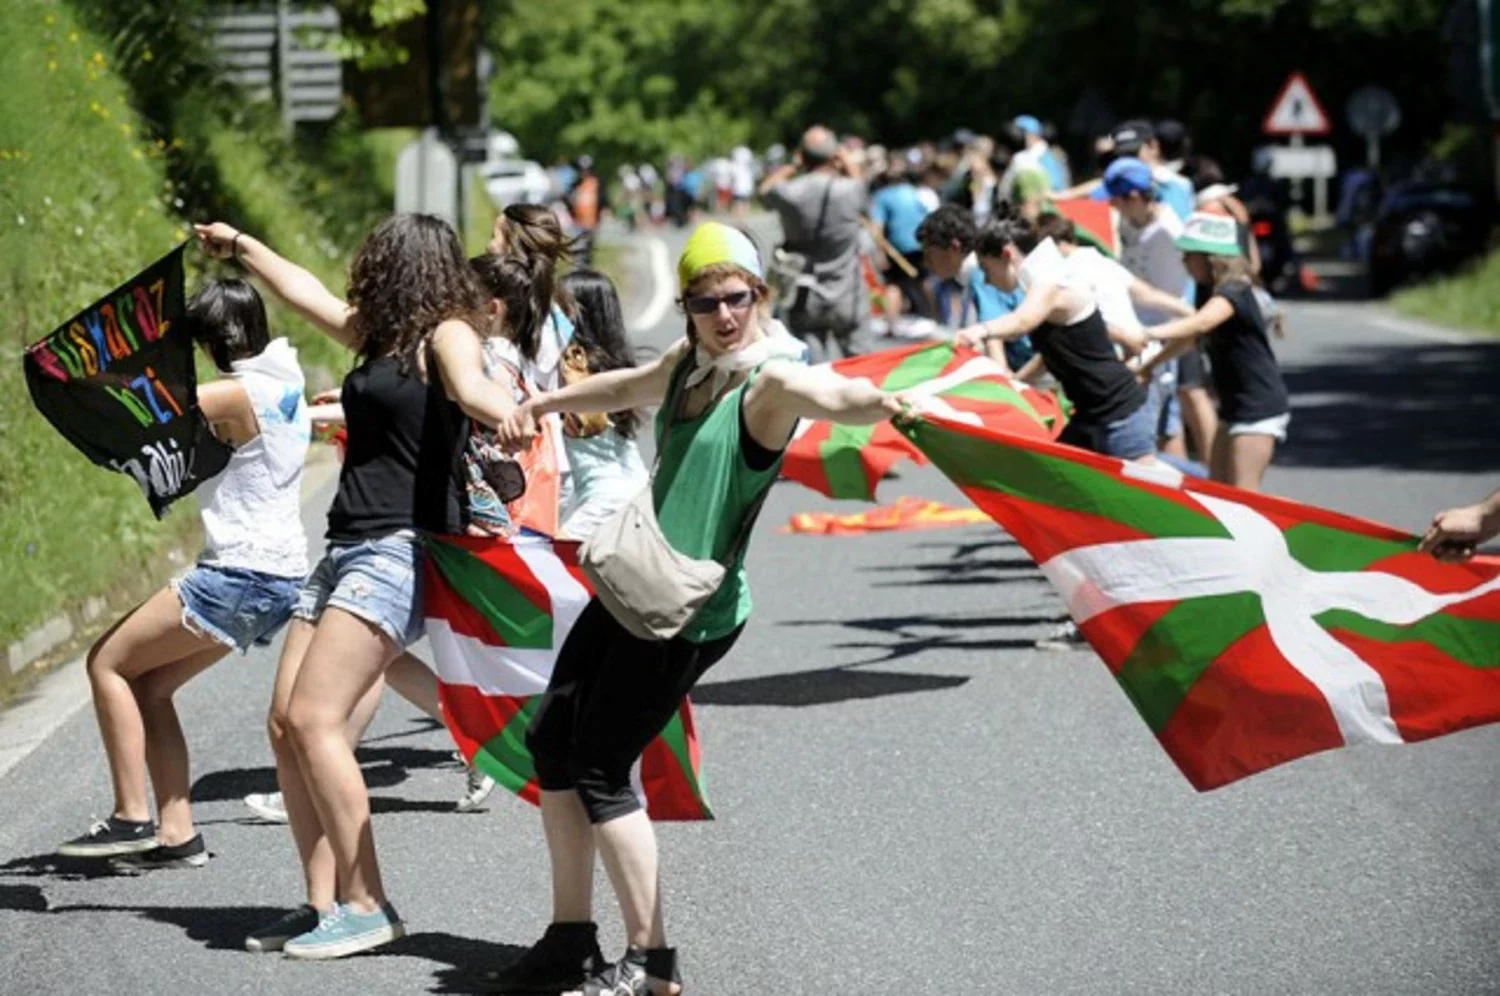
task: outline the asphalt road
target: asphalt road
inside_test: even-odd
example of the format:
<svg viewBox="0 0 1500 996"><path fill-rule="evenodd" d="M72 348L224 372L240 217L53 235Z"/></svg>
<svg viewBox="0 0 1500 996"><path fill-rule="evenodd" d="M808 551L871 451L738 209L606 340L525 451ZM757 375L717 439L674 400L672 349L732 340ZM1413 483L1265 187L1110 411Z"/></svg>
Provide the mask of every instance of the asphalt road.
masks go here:
<svg viewBox="0 0 1500 996"><path fill-rule="evenodd" d="M1021 551L996 527L859 538L804 538L775 531L791 513L837 506L789 483L770 497L750 558L758 611L737 649L708 675L696 696L716 823L661 828L669 933L681 951L690 994L1271 994L1463 996L1500 992L1500 726L1397 749L1356 748L1306 759L1204 796L1188 787L1093 654L1036 652L1030 643L1062 615L1061 603ZM535 810L497 792L484 814L452 814L463 781L445 734L391 698L362 748L385 880L413 935L383 951L341 962L301 964L242 951L243 935L299 900L299 875L286 829L252 822L239 797L275 787L262 725L277 649L225 662L179 696L194 760L196 813L215 858L203 869L126 879L94 877L49 853L109 808L107 775L90 711L84 708L0 782L0 993L461 993L467 971L505 960L540 933L548 913L545 851ZM1361 305L1293 305L1291 337L1278 346L1294 397L1293 433L1266 482L1272 491L1418 530L1435 508L1472 499L1500 484L1500 344L1415 338ZM935 471L907 468L881 495L957 498ZM607 952L623 942L603 880L599 918ZM672 312L645 340L662 346L681 328ZM310 535L321 535L321 503L308 507Z"/></svg>

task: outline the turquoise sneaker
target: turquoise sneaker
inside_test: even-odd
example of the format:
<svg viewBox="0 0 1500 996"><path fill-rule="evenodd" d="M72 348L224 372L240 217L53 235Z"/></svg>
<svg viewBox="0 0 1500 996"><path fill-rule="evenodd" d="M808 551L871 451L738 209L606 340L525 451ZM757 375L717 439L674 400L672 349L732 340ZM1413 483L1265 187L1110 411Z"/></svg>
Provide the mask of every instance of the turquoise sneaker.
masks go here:
<svg viewBox="0 0 1500 996"><path fill-rule="evenodd" d="M282 951L290 958L306 960L334 959L369 950L405 936L405 926L392 906L388 903L373 913L359 913L344 905L337 905L321 918L314 929L286 942Z"/></svg>

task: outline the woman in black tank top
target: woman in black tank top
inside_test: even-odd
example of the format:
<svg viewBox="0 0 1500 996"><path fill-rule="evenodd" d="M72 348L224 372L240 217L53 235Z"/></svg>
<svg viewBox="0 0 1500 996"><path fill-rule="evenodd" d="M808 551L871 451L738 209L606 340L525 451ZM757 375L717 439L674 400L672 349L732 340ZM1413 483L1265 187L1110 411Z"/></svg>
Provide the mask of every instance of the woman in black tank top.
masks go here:
<svg viewBox="0 0 1500 996"><path fill-rule="evenodd" d="M351 264L348 302L338 299L314 275L277 255L258 241L221 223L197 227L206 251L221 258L234 257L304 316L359 357L341 392L350 437L337 492L329 514L328 552L305 584L278 668L269 723L280 785L308 884L307 905L246 939L250 950L279 950L298 958L342 957L403 936L405 927L384 894L370 826L367 793L345 729L368 721L385 671L422 632L420 532L462 532L466 514L461 460L471 418L494 426L515 409L511 395L483 376L481 336L485 300L453 229L438 218L397 214L373 229ZM428 711L436 713L435 680L426 672L417 697Z"/></svg>
<svg viewBox="0 0 1500 996"><path fill-rule="evenodd" d="M1024 302L1012 313L959 330L954 344L978 350L989 340L1012 340L1029 334L1041 362L1056 378L1076 410L1059 441L1123 459L1153 460L1156 444L1145 388L1116 354L1110 333L1091 291L1082 283L1069 280L1066 271L1039 273L1028 280ZM990 222L979 234L975 252L991 284L1010 292L1022 284L1023 268L1040 243L1031 222L1011 215Z"/></svg>

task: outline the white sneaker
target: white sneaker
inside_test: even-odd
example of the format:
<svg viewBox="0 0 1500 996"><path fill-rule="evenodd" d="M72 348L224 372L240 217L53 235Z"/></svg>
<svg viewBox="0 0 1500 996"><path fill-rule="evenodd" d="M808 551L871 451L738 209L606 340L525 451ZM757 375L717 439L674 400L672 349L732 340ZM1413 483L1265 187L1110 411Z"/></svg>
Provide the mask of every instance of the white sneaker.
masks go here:
<svg viewBox="0 0 1500 996"><path fill-rule="evenodd" d="M467 765L466 778L466 791L454 806L457 812L470 812L477 811L495 787L495 781L476 767Z"/></svg>
<svg viewBox="0 0 1500 996"><path fill-rule="evenodd" d="M252 793L244 797L244 803L253 812L264 821L274 823L288 823L288 818L281 792L272 793Z"/></svg>
<svg viewBox="0 0 1500 996"><path fill-rule="evenodd" d="M1067 620L1057 626L1047 636L1037 640L1035 646L1039 649L1070 651L1086 651L1091 648L1073 620Z"/></svg>

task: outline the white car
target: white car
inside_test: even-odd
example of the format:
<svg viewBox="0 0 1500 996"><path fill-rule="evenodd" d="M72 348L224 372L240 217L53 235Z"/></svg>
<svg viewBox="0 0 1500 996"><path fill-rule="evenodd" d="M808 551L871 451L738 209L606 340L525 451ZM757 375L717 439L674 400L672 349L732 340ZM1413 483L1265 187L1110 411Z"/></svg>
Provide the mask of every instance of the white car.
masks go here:
<svg viewBox="0 0 1500 996"><path fill-rule="evenodd" d="M480 172L490 199L496 207L504 207L513 203L546 203L551 191L551 180L543 167L535 161L511 159L487 162L481 165Z"/></svg>

